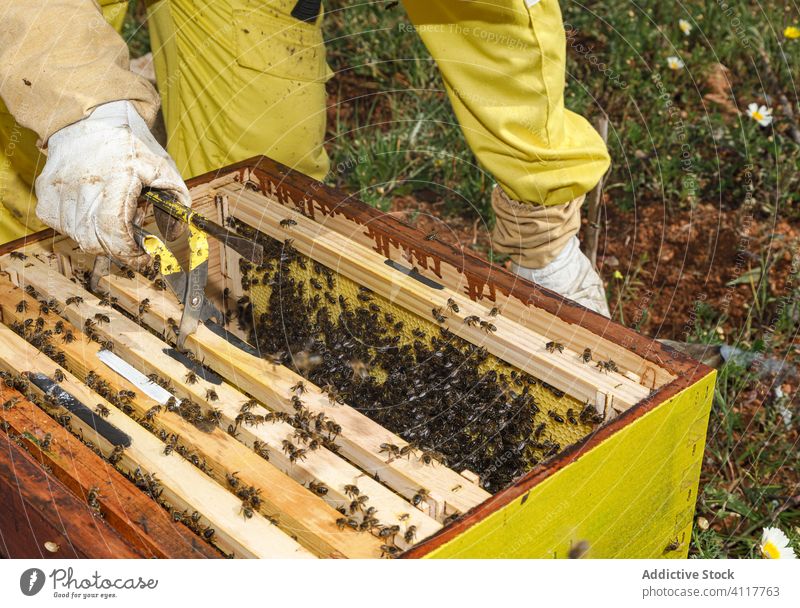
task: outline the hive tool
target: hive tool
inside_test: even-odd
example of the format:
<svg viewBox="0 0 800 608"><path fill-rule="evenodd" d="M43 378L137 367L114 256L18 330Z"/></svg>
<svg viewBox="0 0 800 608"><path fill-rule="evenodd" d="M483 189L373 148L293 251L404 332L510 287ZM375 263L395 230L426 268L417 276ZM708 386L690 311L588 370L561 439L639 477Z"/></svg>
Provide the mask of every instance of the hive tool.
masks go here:
<svg viewBox="0 0 800 608"><path fill-rule="evenodd" d="M140 225L134 225L134 237L141 248L150 256L155 268L162 276L166 285L183 305L182 317L177 330L176 343L178 350L183 350L187 337L195 332L199 323L212 320L224 325L224 314L207 298L206 289L208 280L209 236L218 240L254 264L261 264L263 260L263 246L238 235L206 218L182 204L171 194L153 189L143 189L142 196L144 202L153 205L155 221L161 235L177 235L175 242L186 238L188 253L187 267L182 266L174 252L162 238ZM110 272L111 259L100 256L96 260L90 283L92 289L97 290L100 278Z"/></svg>

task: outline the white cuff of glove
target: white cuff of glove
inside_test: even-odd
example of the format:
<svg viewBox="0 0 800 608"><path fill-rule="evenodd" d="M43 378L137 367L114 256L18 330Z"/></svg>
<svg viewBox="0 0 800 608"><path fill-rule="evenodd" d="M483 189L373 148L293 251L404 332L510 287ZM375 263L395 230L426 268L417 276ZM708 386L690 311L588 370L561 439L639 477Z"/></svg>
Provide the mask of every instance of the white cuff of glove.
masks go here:
<svg viewBox="0 0 800 608"><path fill-rule="evenodd" d="M512 271L518 275L574 301L610 319L610 313L602 280L593 267L590 261L580 250L578 237L573 236L564 248L554 260L541 269L533 269L522 267L512 263Z"/></svg>
<svg viewBox="0 0 800 608"><path fill-rule="evenodd" d="M138 201L142 187L146 186L171 192L185 205L191 206L189 194L175 164L164 149L157 143L143 120L129 101L116 101L99 106L85 119L61 129L51 136L48 143L48 157L44 169L36 181L37 215L44 223L74 239L85 252L96 254L105 253L126 264L138 266L148 258L134 241L133 224L141 213Z"/></svg>

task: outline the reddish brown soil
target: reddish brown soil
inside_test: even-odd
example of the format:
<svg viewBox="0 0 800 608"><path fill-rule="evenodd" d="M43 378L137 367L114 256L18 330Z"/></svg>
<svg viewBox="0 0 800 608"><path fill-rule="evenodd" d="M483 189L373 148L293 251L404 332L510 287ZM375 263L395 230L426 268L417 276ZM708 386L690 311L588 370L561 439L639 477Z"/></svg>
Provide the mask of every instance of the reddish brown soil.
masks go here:
<svg viewBox="0 0 800 608"><path fill-rule="evenodd" d="M611 294L611 305L615 319L620 320L619 308L621 304L624 322L651 336L684 341L689 339L697 303L704 302L725 316L721 328L729 342L736 338L727 334L742 326L752 307L753 295L751 285L726 286L729 282L760 266L763 256L770 249L777 260L770 273L771 293L782 296L790 259L789 246L800 237L797 229L785 221L772 222L770 218L753 218L748 235L744 230L744 215L739 211L721 210L711 205L700 204L693 210L669 211L658 205L640 207L630 212L621 211L607 200L605 229L600 239L598 264ZM485 256L491 249L488 229L483 222L473 217L442 216L444 203L420 201L410 195L393 199L391 213L427 232L435 231L440 240L457 244ZM629 279L627 283L614 277L615 270Z"/></svg>

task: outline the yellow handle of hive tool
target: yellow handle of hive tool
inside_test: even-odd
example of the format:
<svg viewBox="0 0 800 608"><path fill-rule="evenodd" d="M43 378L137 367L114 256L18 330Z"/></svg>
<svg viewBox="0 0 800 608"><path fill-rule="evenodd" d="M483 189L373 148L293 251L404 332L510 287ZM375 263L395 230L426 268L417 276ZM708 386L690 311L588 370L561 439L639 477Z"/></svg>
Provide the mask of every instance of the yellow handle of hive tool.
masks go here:
<svg viewBox="0 0 800 608"><path fill-rule="evenodd" d="M205 232L199 229L189 222L189 229L190 265L190 270L194 270L198 266L206 261L209 256L209 251L208 238Z"/></svg>
<svg viewBox="0 0 800 608"><path fill-rule="evenodd" d="M153 260L157 259L160 266L159 271L164 275L170 275L183 271L178 261L161 239L152 234L147 234L142 237L141 245L144 250L150 255Z"/></svg>

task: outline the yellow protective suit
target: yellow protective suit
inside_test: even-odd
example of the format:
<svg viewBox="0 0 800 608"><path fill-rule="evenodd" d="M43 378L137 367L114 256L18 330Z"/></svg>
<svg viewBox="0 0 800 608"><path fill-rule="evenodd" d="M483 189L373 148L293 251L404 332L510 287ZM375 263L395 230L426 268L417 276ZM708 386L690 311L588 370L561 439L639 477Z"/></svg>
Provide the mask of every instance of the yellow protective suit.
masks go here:
<svg viewBox="0 0 800 608"><path fill-rule="evenodd" d="M437 62L463 133L484 168L495 177L501 189L492 199L499 223L494 235L496 248L524 266L542 267L578 229L579 198L599 181L609 162L605 145L585 119L565 109L563 101L566 42L557 0L541 0L529 7L527 0L499 0L488 4L458 0L404 0L412 24L388 35L412 35L415 29ZM168 138L167 148L186 178L260 153L322 180L329 169L323 144L325 128L325 83L331 74L325 61L321 13L314 23L303 22L291 16L296 0L157 0L148 4L148 19ZM136 81L109 84L102 92L138 101L137 109L148 119L155 105ZM0 27L0 90L5 100L9 88L20 88L19 83L5 83L2 25ZM78 118L68 115L52 118L46 124L64 126ZM85 7L94 0L58 0L59 4ZM20 120L46 140L47 128ZM111 38L109 27L103 41L109 48L120 42ZM56 0L33 0L25 3L46 5ZM121 4L106 0L106 11ZM59 83L67 91L73 79ZM1 8L14 0L0 0Z"/></svg>

